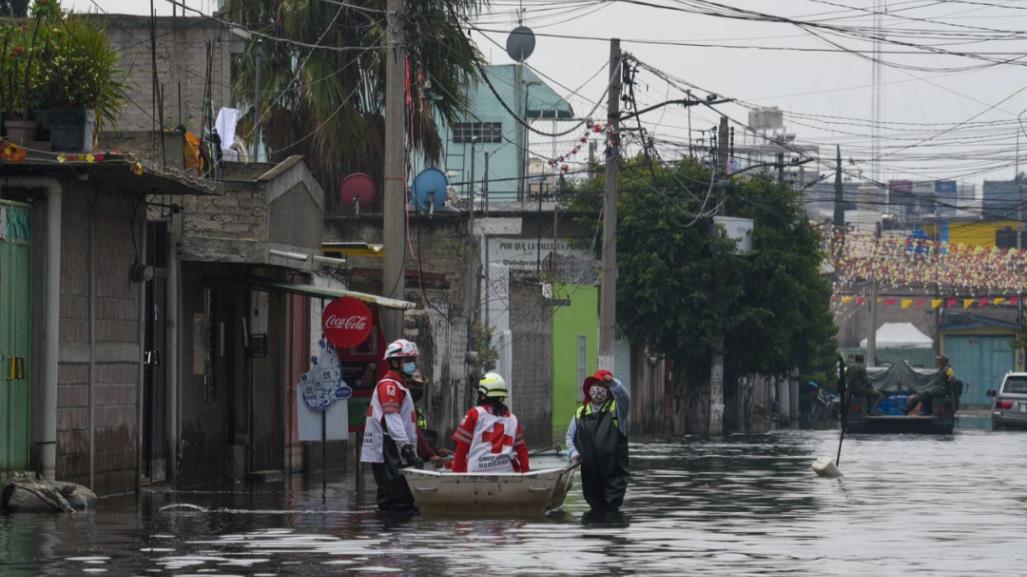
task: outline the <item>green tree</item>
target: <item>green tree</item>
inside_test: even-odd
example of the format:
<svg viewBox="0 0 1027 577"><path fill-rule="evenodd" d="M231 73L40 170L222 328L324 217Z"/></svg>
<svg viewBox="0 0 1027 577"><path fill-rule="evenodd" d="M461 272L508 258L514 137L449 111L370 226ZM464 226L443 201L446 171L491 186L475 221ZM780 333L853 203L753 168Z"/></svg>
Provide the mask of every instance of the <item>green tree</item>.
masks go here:
<svg viewBox="0 0 1027 577"><path fill-rule="evenodd" d="M669 165L650 165L640 157L626 160L621 171L618 243L618 326L630 338L674 361L677 414L685 415L686 431L705 432L710 354L721 333L725 342L725 393L731 395L736 377L748 374L781 375L797 367L807 374L830 371L836 330L829 310L830 284L820 274L819 234L807 221L795 192L762 176L734 180L720 213L754 219L753 255L736 255L734 242L715 234L710 215L717 202L710 170L687 158ZM603 182L600 176L575 188L572 203L577 208L598 208Z"/></svg>
<svg viewBox="0 0 1027 577"><path fill-rule="evenodd" d="M305 154L327 190L333 190L345 175L360 170L381 178L384 137L385 58L385 0L355 0L343 3L303 0L227 0L224 13L232 20L269 37L290 39L293 43L254 35L234 62L235 92L242 105L253 105L258 61L261 75L255 116L250 114L240 126L240 134L247 136L254 118L259 119L263 140L275 160L294 154ZM408 50L408 107L407 130L411 143L431 159L439 159L442 147L435 121L440 117L451 123L466 105L464 88L468 79L475 76L482 58L460 23L476 13L487 0L405 0L405 31Z"/></svg>

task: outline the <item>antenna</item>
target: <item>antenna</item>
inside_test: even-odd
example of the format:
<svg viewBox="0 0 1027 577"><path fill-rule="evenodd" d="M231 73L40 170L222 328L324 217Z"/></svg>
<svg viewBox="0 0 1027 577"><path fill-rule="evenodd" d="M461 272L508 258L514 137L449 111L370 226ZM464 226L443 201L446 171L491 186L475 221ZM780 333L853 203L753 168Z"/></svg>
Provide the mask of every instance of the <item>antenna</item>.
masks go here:
<svg viewBox="0 0 1027 577"><path fill-rule="evenodd" d="M431 215L444 209L448 194L448 179L442 171L436 168L427 168L420 172L413 180L413 203L417 211Z"/></svg>
<svg viewBox="0 0 1027 577"><path fill-rule="evenodd" d="M346 177L340 184L340 199L342 206L346 206L353 205L356 216L359 216L362 207L373 203L376 198L376 188L374 182L370 176L364 173L353 173Z"/></svg>

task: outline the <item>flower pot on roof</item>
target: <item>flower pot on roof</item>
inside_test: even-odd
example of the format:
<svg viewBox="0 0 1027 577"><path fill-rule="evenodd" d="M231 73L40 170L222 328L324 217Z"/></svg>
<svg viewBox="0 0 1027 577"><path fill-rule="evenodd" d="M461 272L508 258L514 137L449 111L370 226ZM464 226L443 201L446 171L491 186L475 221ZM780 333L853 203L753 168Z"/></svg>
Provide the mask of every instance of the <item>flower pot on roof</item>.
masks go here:
<svg viewBox="0 0 1027 577"><path fill-rule="evenodd" d="M45 128L49 131L52 150L62 152L91 152L99 131L109 124L113 124L124 97L124 86L115 79L120 74L117 68L117 53L111 44L101 21L91 16L63 14L55 0L46 0L50 11L43 19L44 27L43 40L36 49L48 65L38 68L33 75L35 90L39 96L40 117L45 118Z"/></svg>
<svg viewBox="0 0 1027 577"><path fill-rule="evenodd" d="M38 94L33 88L34 46L32 29L26 24L5 24L0 29L0 113L3 119L4 138L20 144L36 140L37 124L29 112L31 107L37 100Z"/></svg>

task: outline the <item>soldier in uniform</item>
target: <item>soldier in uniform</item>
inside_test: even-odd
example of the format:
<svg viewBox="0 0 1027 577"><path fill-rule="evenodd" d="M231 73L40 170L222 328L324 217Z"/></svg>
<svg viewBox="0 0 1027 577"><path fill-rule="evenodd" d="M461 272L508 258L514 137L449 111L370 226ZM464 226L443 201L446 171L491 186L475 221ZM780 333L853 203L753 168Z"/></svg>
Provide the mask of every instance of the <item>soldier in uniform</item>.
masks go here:
<svg viewBox="0 0 1027 577"><path fill-rule="evenodd" d="M952 386L955 376L953 369L949 365L949 358L944 355L938 355L937 360L939 368L927 388L909 397L906 414L910 413L919 402L921 406L921 415L932 415L934 399L952 398Z"/></svg>
<svg viewBox="0 0 1027 577"><path fill-rule="evenodd" d="M846 384L850 392L851 398L864 401L867 414L877 414L877 406L882 396L881 392L874 388L870 382L865 368L863 355L857 354L850 357L851 361L846 371Z"/></svg>

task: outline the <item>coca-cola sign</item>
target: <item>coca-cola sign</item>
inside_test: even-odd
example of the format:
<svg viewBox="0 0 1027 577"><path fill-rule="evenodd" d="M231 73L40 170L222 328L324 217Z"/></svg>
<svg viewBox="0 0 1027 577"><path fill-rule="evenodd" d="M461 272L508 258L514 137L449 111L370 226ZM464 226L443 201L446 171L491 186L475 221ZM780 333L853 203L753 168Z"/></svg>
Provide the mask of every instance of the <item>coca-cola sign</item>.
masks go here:
<svg viewBox="0 0 1027 577"><path fill-rule="evenodd" d="M322 329L327 340L337 348L351 348L362 344L370 334L372 325L372 314L368 307L361 301L350 297L344 297L331 301L322 313Z"/></svg>

